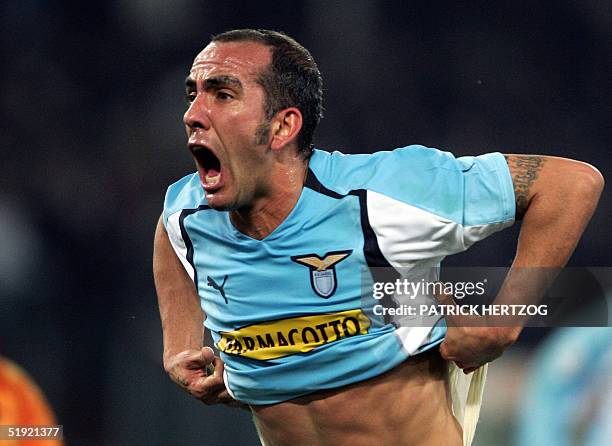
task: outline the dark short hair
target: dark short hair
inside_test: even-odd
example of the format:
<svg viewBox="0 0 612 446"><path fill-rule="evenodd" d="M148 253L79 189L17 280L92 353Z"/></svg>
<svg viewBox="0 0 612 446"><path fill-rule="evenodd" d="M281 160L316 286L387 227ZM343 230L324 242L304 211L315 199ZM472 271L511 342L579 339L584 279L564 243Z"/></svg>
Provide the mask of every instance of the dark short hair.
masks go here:
<svg viewBox="0 0 612 446"><path fill-rule="evenodd" d="M265 91L266 98L264 108L268 121L279 111L289 107L297 107L303 115L303 125L298 137L298 151L307 158L312 154L313 147L312 142L315 130L322 116L323 108L322 102L323 92L323 86L321 74L310 52L292 38L280 32L261 29L235 29L212 36L211 42L230 42L251 41L270 47L272 57L270 65L259 76L257 80Z"/></svg>

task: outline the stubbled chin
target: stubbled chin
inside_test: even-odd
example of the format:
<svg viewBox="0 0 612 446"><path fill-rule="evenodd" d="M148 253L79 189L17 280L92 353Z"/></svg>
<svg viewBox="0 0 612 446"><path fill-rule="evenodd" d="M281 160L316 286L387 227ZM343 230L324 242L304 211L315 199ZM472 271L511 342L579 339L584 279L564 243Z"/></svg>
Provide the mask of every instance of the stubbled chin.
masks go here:
<svg viewBox="0 0 612 446"><path fill-rule="evenodd" d="M217 191L213 192L205 192L205 197L209 206L216 210L223 211L228 210L228 204L223 202L223 198L221 193Z"/></svg>

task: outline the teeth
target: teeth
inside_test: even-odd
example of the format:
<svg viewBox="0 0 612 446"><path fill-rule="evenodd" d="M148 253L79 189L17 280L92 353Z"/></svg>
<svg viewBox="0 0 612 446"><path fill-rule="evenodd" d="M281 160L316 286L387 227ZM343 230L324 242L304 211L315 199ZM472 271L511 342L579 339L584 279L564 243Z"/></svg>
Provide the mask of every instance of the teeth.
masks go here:
<svg viewBox="0 0 612 446"><path fill-rule="evenodd" d="M204 177L207 184L214 184L218 182L220 177L220 174L217 175L213 177L209 176Z"/></svg>

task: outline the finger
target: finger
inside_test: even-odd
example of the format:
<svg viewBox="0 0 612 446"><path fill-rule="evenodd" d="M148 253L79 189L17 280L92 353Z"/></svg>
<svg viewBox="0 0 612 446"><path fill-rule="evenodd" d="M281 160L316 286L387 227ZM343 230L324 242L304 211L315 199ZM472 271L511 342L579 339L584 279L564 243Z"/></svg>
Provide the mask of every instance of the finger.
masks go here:
<svg viewBox="0 0 612 446"><path fill-rule="evenodd" d="M228 395L222 395L207 395L206 397L198 398L201 402L207 405L211 405L224 404L229 406L236 407L234 404L238 403L232 398Z"/></svg>
<svg viewBox="0 0 612 446"><path fill-rule="evenodd" d="M203 376L195 379L191 384L189 388L201 395L206 394L215 394L222 390L225 390L225 384L222 376L215 375Z"/></svg>
<svg viewBox="0 0 612 446"><path fill-rule="evenodd" d="M202 356L207 362L207 363L211 363L215 359L215 355L213 350L210 346L205 346L201 348L201 352Z"/></svg>
<svg viewBox="0 0 612 446"><path fill-rule="evenodd" d="M201 377L191 382L187 389L186 389L190 394L204 402L209 402L212 404L217 402L219 395L226 390L223 382L211 376L207 377Z"/></svg>
<svg viewBox="0 0 612 446"><path fill-rule="evenodd" d="M206 366L206 371L208 376L214 375L214 376L222 378L224 369L224 364L222 360L218 357L214 356L213 361Z"/></svg>
<svg viewBox="0 0 612 446"><path fill-rule="evenodd" d="M213 375L218 378L223 379L224 368L224 364L222 360L218 357L215 357L213 363Z"/></svg>
<svg viewBox="0 0 612 446"><path fill-rule="evenodd" d="M448 361L449 359L448 351L448 347L446 341L444 341L440 344L439 348L440 356L441 354L442 358Z"/></svg>
<svg viewBox="0 0 612 446"><path fill-rule="evenodd" d="M207 365L211 364L215 358L213 350L209 347L203 347L198 351L193 353L185 358L185 367L189 369L205 369Z"/></svg>
<svg viewBox="0 0 612 446"><path fill-rule="evenodd" d="M227 404L229 405L237 402L229 394L226 388L224 386L222 389L218 389L214 391L208 391L202 392L198 394L194 394L194 396L207 405L220 404Z"/></svg>
<svg viewBox="0 0 612 446"><path fill-rule="evenodd" d="M439 349L441 357L444 359L448 361L454 361L456 358L456 356L452 351L451 347L449 346L449 342L446 341L448 340L444 340L440 345Z"/></svg>
<svg viewBox="0 0 612 446"><path fill-rule="evenodd" d="M213 356L212 360L213 361L206 366L207 375L199 377L192 383L192 387L199 392L213 392L219 388L225 389L225 385L223 377L224 369L224 363L219 357ZM212 351L209 347L208 349Z"/></svg>
<svg viewBox="0 0 612 446"><path fill-rule="evenodd" d="M217 397L219 398L220 402L225 403L235 402L236 400L230 396L228 391L226 390L228 389L225 389L219 393Z"/></svg>

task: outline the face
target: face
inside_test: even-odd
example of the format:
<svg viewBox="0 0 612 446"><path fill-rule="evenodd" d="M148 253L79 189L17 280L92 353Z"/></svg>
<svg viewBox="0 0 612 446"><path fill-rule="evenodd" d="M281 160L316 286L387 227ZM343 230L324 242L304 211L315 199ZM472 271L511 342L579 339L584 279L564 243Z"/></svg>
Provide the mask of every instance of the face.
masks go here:
<svg viewBox="0 0 612 446"><path fill-rule="evenodd" d="M266 193L266 174L270 172L272 159L269 154L265 129L267 124L264 111L265 91L256 81L258 74L270 63L271 57L269 48L255 42L212 42L195 59L186 82L186 93L189 106L184 116L184 122L188 138L188 146L193 156L208 203L212 208L220 210L233 210L251 207L256 199Z"/></svg>

